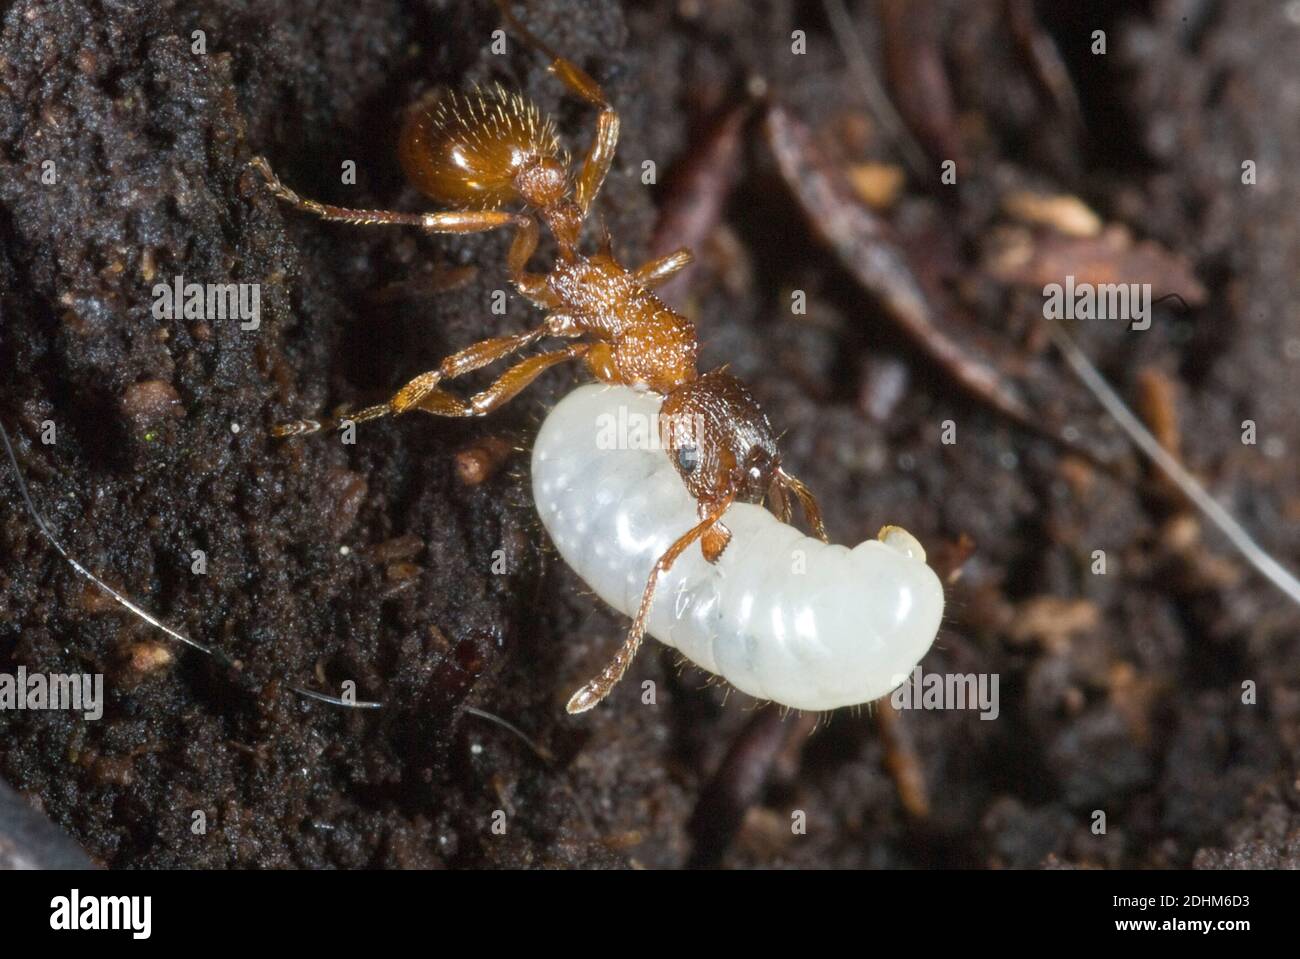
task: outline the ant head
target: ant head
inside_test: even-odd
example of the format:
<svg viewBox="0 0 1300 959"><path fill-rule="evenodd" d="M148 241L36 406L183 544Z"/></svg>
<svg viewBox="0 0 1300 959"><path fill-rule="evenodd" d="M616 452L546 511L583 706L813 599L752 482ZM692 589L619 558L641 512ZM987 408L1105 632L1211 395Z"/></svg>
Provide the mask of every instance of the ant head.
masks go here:
<svg viewBox="0 0 1300 959"><path fill-rule="evenodd" d="M780 456L770 422L752 395L736 378L716 370L676 387L666 396L660 411L661 441L691 495L700 503L716 503L730 494L740 501L760 503L780 476Z"/></svg>

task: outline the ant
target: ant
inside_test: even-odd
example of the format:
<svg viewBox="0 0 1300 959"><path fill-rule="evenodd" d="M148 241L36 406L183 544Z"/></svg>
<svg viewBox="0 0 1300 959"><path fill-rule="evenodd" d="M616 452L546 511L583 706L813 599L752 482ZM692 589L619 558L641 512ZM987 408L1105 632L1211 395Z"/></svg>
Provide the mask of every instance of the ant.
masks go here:
<svg viewBox="0 0 1300 959"><path fill-rule="evenodd" d="M517 20L507 0L496 0L508 26L529 45L551 59L550 69L570 92L599 110L594 138L575 176L551 122L533 102L498 85L445 96L410 112L399 137L399 159L407 178L426 196L453 209L426 213L341 208L303 198L283 184L261 156L251 161L278 199L323 219L356 224L415 226L434 233L467 234L508 228L514 231L507 257L508 278L518 292L547 315L541 325L522 334L484 339L446 358L437 368L415 377L388 400L339 419L306 419L274 427L276 437L297 436L416 410L447 417L483 417L510 401L546 370L561 363L581 360L597 380L662 394L662 443L697 506L699 522L680 536L654 565L626 640L607 667L569 698L567 712L580 713L598 704L626 672L642 642L658 579L697 540L706 560L716 564L731 539L722 518L734 501L762 504L770 498L782 521L790 522L793 495L820 539L827 540L819 508L808 488L783 466L772 425L753 396L738 380L721 369L701 374L697 367L698 343L694 324L659 300L654 290L693 261L685 247L629 271L608 250L589 256L578 249L583 226L612 163L619 135L620 117L596 81L577 65L554 51ZM464 400L443 389L442 384L522 351L545 338L579 341L519 360L483 390ZM557 255L549 273L530 272L527 265L538 245L543 223L556 241Z"/></svg>

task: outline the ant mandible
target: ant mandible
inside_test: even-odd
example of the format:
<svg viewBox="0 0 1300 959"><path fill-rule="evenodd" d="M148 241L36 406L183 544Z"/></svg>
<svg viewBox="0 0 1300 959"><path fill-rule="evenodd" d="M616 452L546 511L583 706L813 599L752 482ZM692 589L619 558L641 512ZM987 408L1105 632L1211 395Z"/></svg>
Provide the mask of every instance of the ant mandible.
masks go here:
<svg viewBox="0 0 1300 959"><path fill-rule="evenodd" d="M406 176L425 196L454 209L421 214L336 207L303 198L281 183L262 156L252 161L278 199L327 220L360 224L416 226L434 233L466 234L513 228L506 264L512 286L547 315L541 326L517 335L488 338L446 358L437 368L413 378L386 402L352 413L345 419L355 424L416 409L442 417L483 417L512 399L549 367L579 359L599 381L652 391L663 396L661 423L663 445L698 507L699 523L682 534L653 566L627 639L607 667L572 696L566 707L571 714L588 710L602 700L625 673L642 642L658 579L697 540L707 561L717 563L731 537L721 518L734 501L762 504L769 496L783 522L791 520L791 494L820 538L826 539L818 505L807 487L783 467L771 424L753 396L737 379L721 370L700 374L697 369L698 344L693 323L663 303L652 291L691 262L692 254L685 247L630 271L605 252L588 256L578 249L584 222L611 166L619 134L619 116L598 84L582 68L552 50L517 19L506 0L496 0L507 23L525 42L551 59L550 68L570 92L599 109L595 136L575 177L550 121L533 102L500 86L449 95L410 114L400 134L399 157ZM520 360L482 391L464 400L444 390L441 384L509 356L545 338L584 340ZM543 222L555 239L557 254L550 273L529 272L528 263L538 245ZM292 436L339 427L341 420L302 420L274 427L274 436Z"/></svg>

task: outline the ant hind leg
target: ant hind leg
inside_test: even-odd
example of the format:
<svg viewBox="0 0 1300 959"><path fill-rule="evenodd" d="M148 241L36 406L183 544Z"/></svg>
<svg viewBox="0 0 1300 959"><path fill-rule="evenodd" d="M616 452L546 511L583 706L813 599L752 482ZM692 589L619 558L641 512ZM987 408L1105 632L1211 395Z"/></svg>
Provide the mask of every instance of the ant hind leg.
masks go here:
<svg viewBox="0 0 1300 959"><path fill-rule="evenodd" d="M589 104L600 108L596 133L586 154L575 184L575 201L584 218L610 169L619 137L620 122L618 114L599 85L587 72L567 58L561 55L530 31L514 14L510 0L497 0L497 4L511 29L525 42L551 59L551 69L568 90Z"/></svg>
<svg viewBox="0 0 1300 959"><path fill-rule="evenodd" d="M480 211L448 211L425 213L407 213L396 211L339 207L302 197L283 183L264 157L256 156L249 163L265 180L270 191L280 200L301 211L313 214L326 221L343 222L361 225L393 225L418 227L432 232L458 234L485 232L509 226L523 227L531 218L515 213L494 210Z"/></svg>

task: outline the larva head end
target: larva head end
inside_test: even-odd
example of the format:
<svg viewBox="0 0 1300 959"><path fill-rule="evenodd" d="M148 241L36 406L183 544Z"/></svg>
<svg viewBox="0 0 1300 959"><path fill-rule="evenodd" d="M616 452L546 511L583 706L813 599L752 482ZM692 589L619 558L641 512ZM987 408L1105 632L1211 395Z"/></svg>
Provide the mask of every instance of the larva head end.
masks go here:
<svg viewBox="0 0 1300 959"><path fill-rule="evenodd" d="M926 554L924 549L917 539L901 527L886 524L878 533L878 540L907 557L922 562L926 562Z"/></svg>

